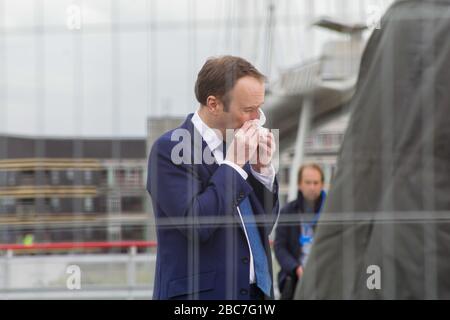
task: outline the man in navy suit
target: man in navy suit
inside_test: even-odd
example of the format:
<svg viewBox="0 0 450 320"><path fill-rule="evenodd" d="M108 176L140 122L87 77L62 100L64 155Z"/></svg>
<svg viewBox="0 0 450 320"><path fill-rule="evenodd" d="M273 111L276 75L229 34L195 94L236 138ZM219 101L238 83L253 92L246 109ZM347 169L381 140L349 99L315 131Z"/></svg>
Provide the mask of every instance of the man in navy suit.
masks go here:
<svg viewBox="0 0 450 320"><path fill-rule="evenodd" d="M257 125L265 95L264 77L255 67L242 58L230 56L209 59L199 72L195 87L196 98L201 105L194 114L190 114L180 127L166 133L155 142L149 156L147 189L151 197L156 218L158 246L153 299L273 299L272 263L268 237L278 217L278 186L271 161L275 150L274 135Z"/></svg>

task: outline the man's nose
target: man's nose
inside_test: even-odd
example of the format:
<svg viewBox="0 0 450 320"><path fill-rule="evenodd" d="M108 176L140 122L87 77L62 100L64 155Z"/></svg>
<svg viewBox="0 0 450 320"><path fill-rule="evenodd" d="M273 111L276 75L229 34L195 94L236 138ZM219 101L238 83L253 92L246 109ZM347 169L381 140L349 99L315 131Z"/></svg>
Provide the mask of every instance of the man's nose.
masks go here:
<svg viewBox="0 0 450 320"><path fill-rule="evenodd" d="M251 115L250 120L256 120L260 118L260 114L258 110L256 110L252 112Z"/></svg>

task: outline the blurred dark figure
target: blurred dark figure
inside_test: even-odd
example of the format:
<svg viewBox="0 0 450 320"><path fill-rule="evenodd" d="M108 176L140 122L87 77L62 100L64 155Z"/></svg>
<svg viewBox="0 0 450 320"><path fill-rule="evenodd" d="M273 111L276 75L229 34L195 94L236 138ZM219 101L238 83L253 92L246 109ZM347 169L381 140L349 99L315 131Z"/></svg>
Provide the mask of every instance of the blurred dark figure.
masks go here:
<svg viewBox="0 0 450 320"><path fill-rule="evenodd" d="M316 164L307 164L300 167L298 174L298 194L297 199L286 204L282 209L280 213L280 218L276 233L274 245L274 251L281 268L278 277L278 286L281 294L280 299L285 300L289 300L293 298L297 282L301 277L303 273L303 267L306 263L313 241L313 237L315 229L325 198L325 192L323 191L324 181L324 175L322 169Z"/></svg>
<svg viewBox="0 0 450 320"><path fill-rule="evenodd" d="M418 1L399 1L390 8L383 18L380 29L374 31L363 56L356 93L350 104L352 115L339 158L337 174L333 182L325 208L318 225L315 240L303 278L296 291L295 299L450 299L450 66L450 0L422 0ZM331 220L340 216L339 223Z"/></svg>

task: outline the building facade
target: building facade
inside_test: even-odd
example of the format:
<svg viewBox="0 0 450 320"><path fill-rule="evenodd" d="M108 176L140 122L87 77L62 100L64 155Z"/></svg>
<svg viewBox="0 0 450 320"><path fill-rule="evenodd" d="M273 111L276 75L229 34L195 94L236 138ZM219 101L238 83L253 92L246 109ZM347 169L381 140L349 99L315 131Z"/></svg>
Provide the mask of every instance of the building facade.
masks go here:
<svg viewBox="0 0 450 320"><path fill-rule="evenodd" d="M0 237L1 243L20 243L26 236L32 234L34 242L144 240L152 237L148 224L150 212L148 199L145 188L147 160L145 139L83 139L61 138L42 138L11 136L0 136L0 226L2 230Z"/></svg>

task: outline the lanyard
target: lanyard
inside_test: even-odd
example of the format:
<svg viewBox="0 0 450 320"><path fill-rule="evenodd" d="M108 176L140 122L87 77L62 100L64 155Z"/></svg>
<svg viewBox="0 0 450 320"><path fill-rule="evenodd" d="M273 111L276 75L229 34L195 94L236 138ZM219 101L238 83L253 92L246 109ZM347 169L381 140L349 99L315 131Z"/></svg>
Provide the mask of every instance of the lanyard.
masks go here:
<svg viewBox="0 0 450 320"><path fill-rule="evenodd" d="M320 213L322 209L323 204L325 200L326 195L324 191L321 191L321 201L320 206L318 210L315 214L313 221L310 223L305 223L307 222L301 224L302 231L299 237L299 242L302 247L307 244L311 244L313 239L313 226L315 226L320 216Z"/></svg>

